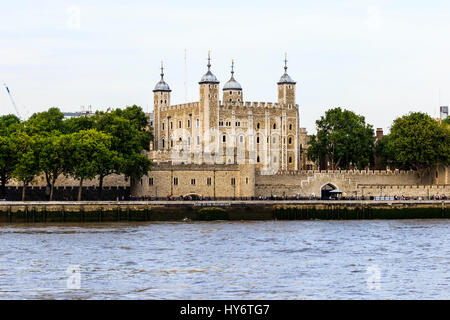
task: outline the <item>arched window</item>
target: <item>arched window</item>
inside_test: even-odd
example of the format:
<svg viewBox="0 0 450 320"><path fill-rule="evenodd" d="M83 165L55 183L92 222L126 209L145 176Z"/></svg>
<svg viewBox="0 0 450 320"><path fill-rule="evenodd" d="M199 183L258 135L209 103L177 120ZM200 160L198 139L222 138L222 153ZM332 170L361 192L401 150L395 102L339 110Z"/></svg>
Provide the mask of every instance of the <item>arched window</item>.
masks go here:
<svg viewBox="0 0 450 320"><path fill-rule="evenodd" d="M257 129L260 129L260 123L258 121L257 125Z"/></svg>
<svg viewBox="0 0 450 320"><path fill-rule="evenodd" d="M292 130L292 124L289 124L289 130Z"/></svg>
<svg viewBox="0 0 450 320"><path fill-rule="evenodd" d="M292 163L292 157L290 155L289 159L289 163Z"/></svg>
<svg viewBox="0 0 450 320"><path fill-rule="evenodd" d="M256 140L257 144L261 143L260 142L260 140L259 135Z"/></svg>
<svg viewBox="0 0 450 320"><path fill-rule="evenodd" d="M276 123L273 124L273 129L276 129Z"/></svg>
<svg viewBox="0 0 450 320"><path fill-rule="evenodd" d="M226 142L226 135L223 135L222 138L222 142Z"/></svg>
<svg viewBox="0 0 450 320"><path fill-rule="evenodd" d="M292 137L289 137L288 142L290 144L292 144Z"/></svg>
<svg viewBox="0 0 450 320"><path fill-rule="evenodd" d="M165 140L163 137L162 142L162 148L165 148Z"/></svg>
<svg viewBox="0 0 450 320"><path fill-rule="evenodd" d="M257 157L257 163L261 162L260 161L260 157L258 155Z"/></svg>

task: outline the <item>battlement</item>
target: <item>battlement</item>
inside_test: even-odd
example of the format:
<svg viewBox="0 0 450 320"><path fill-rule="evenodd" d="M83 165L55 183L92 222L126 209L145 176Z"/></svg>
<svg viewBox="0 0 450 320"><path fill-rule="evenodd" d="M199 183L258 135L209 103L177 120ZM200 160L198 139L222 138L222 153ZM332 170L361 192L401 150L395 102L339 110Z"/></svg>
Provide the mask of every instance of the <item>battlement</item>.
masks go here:
<svg viewBox="0 0 450 320"><path fill-rule="evenodd" d="M288 108L288 105L270 102L249 102L251 101L239 102L219 101L219 104L221 108L227 107L230 108L260 108L265 109L263 108L270 109L279 108L283 109L284 108ZM294 108L297 109L299 105L295 105Z"/></svg>
<svg viewBox="0 0 450 320"><path fill-rule="evenodd" d="M361 176L400 176L398 175L407 176L414 176L418 173L416 171L408 170L349 170L301 170L297 171L279 171L274 175L300 175L302 176L306 174L311 174L311 175L315 174L336 175L341 175L346 174L344 175Z"/></svg>
<svg viewBox="0 0 450 320"><path fill-rule="evenodd" d="M251 109L249 108L274 109L288 109L289 107L288 105L271 102L248 102L250 101L242 102L234 102L224 101L226 102L219 101L219 106L222 108L241 108L245 109L246 108ZM200 102L191 102L187 103L179 104L167 106L163 106L159 109L162 111L181 110L196 108L200 106ZM294 111L298 109L298 103L293 107Z"/></svg>
<svg viewBox="0 0 450 320"><path fill-rule="evenodd" d="M184 171L182 170L189 171L239 171L240 169L238 164L205 164L207 163L201 164L177 164L175 165L170 162L161 162L152 167L151 171L165 171L169 170Z"/></svg>
<svg viewBox="0 0 450 320"><path fill-rule="evenodd" d="M161 108L160 110L162 111L181 110L188 109L192 109L198 107L199 107L200 103L198 102L188 102L190 103L179 104L162 107Z"/></svg>

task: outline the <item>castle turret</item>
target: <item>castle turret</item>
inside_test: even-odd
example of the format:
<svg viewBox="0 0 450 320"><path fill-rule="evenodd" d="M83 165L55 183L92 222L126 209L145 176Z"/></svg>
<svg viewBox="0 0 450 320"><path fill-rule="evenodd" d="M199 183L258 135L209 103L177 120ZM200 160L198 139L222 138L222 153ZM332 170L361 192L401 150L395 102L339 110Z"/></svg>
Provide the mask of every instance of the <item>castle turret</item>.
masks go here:
<svg viewBox="0 0 450 320"><path fill-rule="evenodd" d="M225 83L224 87L223 88L223 104L227 103L234 102L234 103L243 101L242 87L241 86L234 78L234 60L232 60L231 73L231 77L229 81Z"/></svg>
<svg viewBox="0 0 450 320"><path fill-rule="evenodd" d="M167 122L165 119L161 119L161 109L165 108L170 106L170 93L171 91L169 86L164 80L164 72L163 63L161 60L161 79L156 85L153 91L154 93L154 145L155 149L165 149L168 147L167 138L169 136L167 132L168 128L167 123L164 126L163 123Z"/></svg>
<svg viewBox="0 0 450 320"><path fill-rule="evenodd" d="M198 129L197 134L203 137L203 143L209 141L208 133L210 128L214 130L218 128L219 100L219 82L215 75L211 71L211 61L210 52L208 52L208 65L207 63L208 70L206 74L202 77L199 83L200 85L200 106L199 115L196 115L200 121L200 125Z"/></svg>
<svg viewBox="0 0 450 320"><path fill-rule="evenodd" d="M296 83L287 73L287 56L285 53L285 68L284 66L285 71L278 83L278 100L279 104L284 104L289 106L294 107L296 102L295 95L295 87Z"/></svg>

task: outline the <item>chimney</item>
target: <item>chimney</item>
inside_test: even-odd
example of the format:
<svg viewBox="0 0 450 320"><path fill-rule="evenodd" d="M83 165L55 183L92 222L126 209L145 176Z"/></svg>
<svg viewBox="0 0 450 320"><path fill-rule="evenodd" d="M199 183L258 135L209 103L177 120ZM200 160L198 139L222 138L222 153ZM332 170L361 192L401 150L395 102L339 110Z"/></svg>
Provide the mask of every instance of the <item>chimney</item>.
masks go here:
<svg viewBox="0 0 450 320"><path fill-rule="evenodd" d="M377 128L376 133L376 138L379 139L382 137L383 137L383 129L381 128Z"/></svg>

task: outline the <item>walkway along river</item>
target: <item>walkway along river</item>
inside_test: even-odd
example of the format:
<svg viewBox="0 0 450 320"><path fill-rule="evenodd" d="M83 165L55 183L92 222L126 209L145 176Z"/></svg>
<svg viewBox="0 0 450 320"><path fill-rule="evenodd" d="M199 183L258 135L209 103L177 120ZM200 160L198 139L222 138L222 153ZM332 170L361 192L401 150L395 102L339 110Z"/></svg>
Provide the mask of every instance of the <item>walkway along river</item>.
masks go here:
<svg viewBox="0 0 450 320"><path fill-rule="evenodd" d="M101 202L4 202L0 203L0 222L6 223L27 222L102 222L125 221L151 221L216 220L308 220L313 219L336 220L365 219L425 219L450 218L449 206L450 200L432 201L293 201L165 201Z"/></svg>

